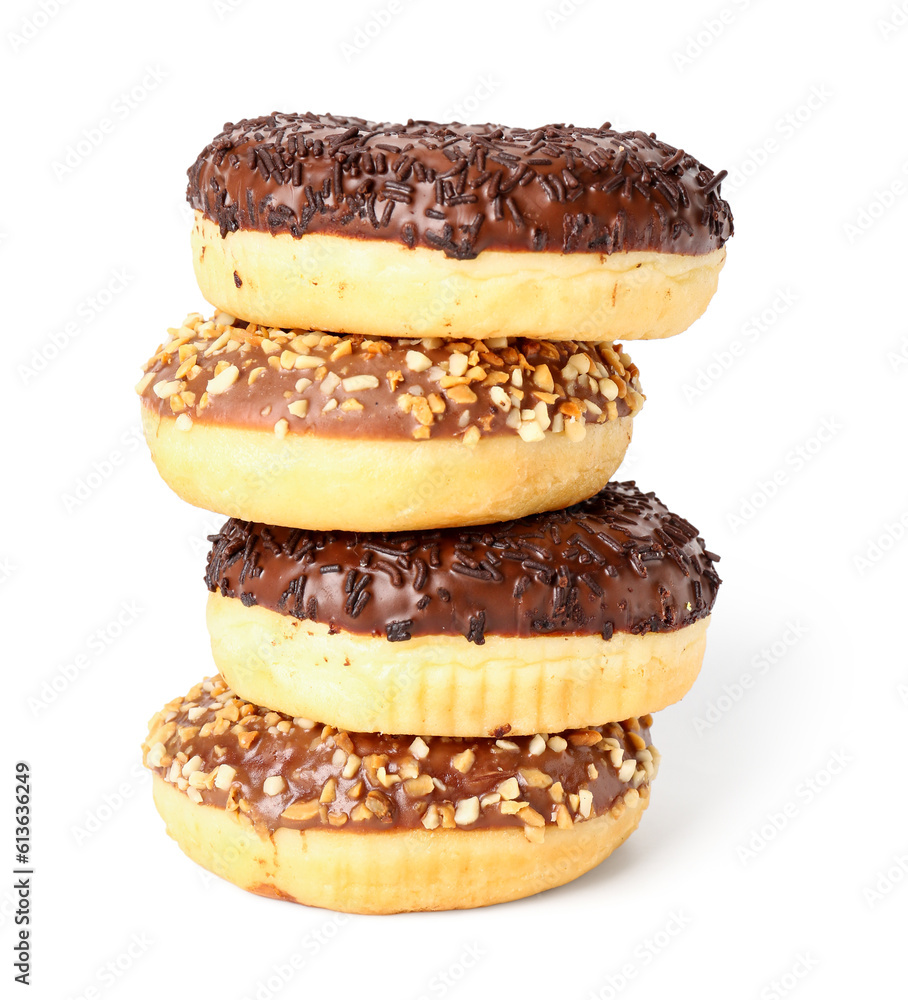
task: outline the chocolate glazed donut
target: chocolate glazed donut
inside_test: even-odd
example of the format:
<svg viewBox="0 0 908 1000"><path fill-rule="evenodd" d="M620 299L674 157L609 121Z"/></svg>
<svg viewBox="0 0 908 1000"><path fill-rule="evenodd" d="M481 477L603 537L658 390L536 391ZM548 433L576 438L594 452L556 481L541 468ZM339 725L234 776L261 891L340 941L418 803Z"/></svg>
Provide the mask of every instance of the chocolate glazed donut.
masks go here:
<svg viewBox="0 0 908 1000"><path fill-rule="evenodd" d="M533 336L552 340L577 338L592 340L641 339L679 333L702 312L715 289L727 239L734 233L731 211L718 192L725 172L715 173L691 155L644 132L551 125L533 129L411 121L405 125L326 115L274 114L227 124L190 166L187 197L197 216L193 237L195 267L204 295L219 308L255 322L387 336Z"/></svg>
<svg viewBox="0 0 908 1000"><path fill-rule="evenodd" d="M563 510L476 528L385 534L310 532L231 520L213 537L206 581L211 593L208 616L215 661L232 686L244 696L297 715L332 718L351 728L423 732L462 736L553 731L657 710L681 697L697 675L705 645L705 631L720 581L711 554L693 526L631 483L611 483L593 498ZM404 658L391 644L407 642Z"/></svg>
<svg viewBox="0 0 908 1000"><path fill-rule="evenodd" d="M564 883L599 863L633 831L647 803L661 757L649 739L649 716L560 734L508 739L458 739L351 732L275 712L240 699L216 676L169 703L151 721L142 759L153 773L155 802L172 836L194 861L250 891L305 903L361 912L462 908L518 898Z"/></svg>
<svg viewBox="0 0 908 1000"><path fill-rule="evenodd" d="M219 314L210 321L192 313L155 353L138 385L145 435L160 474L183 499L216 512L294 527L376 531L477 524L563 507L591 494L617 470L631 437L633 417L643 403L636 367L619 345L531 340L403 340L262 327Z"/></svg>

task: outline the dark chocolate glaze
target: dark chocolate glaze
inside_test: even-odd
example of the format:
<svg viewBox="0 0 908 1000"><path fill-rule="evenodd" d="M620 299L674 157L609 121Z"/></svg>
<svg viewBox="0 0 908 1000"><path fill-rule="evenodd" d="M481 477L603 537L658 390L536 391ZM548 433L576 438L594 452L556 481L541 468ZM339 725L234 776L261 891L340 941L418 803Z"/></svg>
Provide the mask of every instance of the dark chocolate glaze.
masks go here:
<svg viewBox="0 0 908 1000"><path fill-rule="evenodd" d="M276 113L225 125L189 169L188 201L219 226L222 236L241 229L290 234L298 238L309 232L396 241L442 251L452 258L469 259L486 250L616 253L630 250L702 255L721 247L733 233L732 211L718 193L725 171L715 174L692 156L645 133L556 125L528 129L412 121L405 125L328 115Z"/></svg>
<svg viewBox="0 0 908 1000"><path fill-rule="evenodd" d="M632 482L612 483L593 497L565 509L486 526L405 533L316 532L231 520L211 540L206 579L209 590L287 615L323 623L334 629L404 641L414 636L459 635L481 645L486 635L515 636L600 634L608 640L615 631L639 635L678 630L710 614L720 580L712 565L719 558L706 550L696 528L666 509L653 493L643 494Z"/></svg>
<svg viewBox="0 0 908 1000"><path fill-rule="evenodd" d="M282 826L299 829L330 826L343 831L362 832L394 828L422 828L425 811L432 805L453 807L462 800L493 794L503 781L515 777L520 791L511 801L527 802L547 825L554 824L561 802L575 821L604 813L631 788L647 787L660 758L649 742L650 716L563 734L557 749L545 744L541 753L530 754L531 735L498 741L491 738L421 737L423 746L414 754L413 736L341 732L243 702L217 676L168 704L152 721L144 749L146 764L164 779L177 781L170 773L175 759L182 764L198 755L199 771L209 774L223 763L236 771L229 788L198 786L202 804L242 811L266 833ZM526 825L520 813L507 814L496 801L483 806L469 829ZM311 814L303 818L281 815L296 803L312 803ZM280 775L285 787L275 796L264 793L265 779ZM570 796L589 791L593 799L586 817ZM408 785L406 775L438 779L427 791ZM621 764L636 762L623 781L611 754L620 747ZM473 758L465 772L458 768L458 755L470 750ZM148 760L148 751L159 741L161 756ZM331 793L323 794L330 780Z"/></svg>

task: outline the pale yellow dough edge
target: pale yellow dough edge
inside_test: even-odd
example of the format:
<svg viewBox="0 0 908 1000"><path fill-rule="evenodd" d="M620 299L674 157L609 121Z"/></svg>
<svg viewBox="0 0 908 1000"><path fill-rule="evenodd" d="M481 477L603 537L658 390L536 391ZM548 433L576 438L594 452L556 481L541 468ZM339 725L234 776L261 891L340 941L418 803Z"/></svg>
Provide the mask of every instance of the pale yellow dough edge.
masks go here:
<svg viewBox="0 0 908 1000"><path fill-rule="evenodd" d="M551 340L609 341L665 338L682 332L703 313L715 291L726 254L724 247L703 255L638 252L612 254L531 252L486 250L473 260L455 260L429 248L408 248L399 242L315 234L300 237L246 230L220 235L219 226L196 211L192 235L193 262L199 287L208 302L234 316L263 325L393 337L444 337L474 339L527 336Z"/></svg>
<svg viewBox="0 0 908 1000"><path fill-rule="evenodd" d="M240 887L259 894L341 911L370 914L472 908L526 897L571 881L598 865L635 830L649 799L649 786L642 786L633 804L619 801L608 813L565 829L548 826L542 843L529 842L520 828L469 830L393 830L364 833L315 829L299 831L282 828L264 837L230 811L192 802L186 795L155 774L153 781L154 801L170 835L194 862Z"/></svg>
<svg viewBox="0 0 908 1000"><path fill-rule="evenodd" d="M473 737L551 733L617 721L658 711L682 698L699 674L705 648L708 617L674 632L633 635L616 632L608 642L597 636L538 636L523 638L488 635L481 646L458 636L417 636L405 642L389 643L386 638L341 631L331 635L327 625L297 619L257 606L245 607L240 600L213 593L208 598L207 619L214 661L230 687L243 699L292 716L331 721L334 726L352 731Z"/></svg>
<svg viewBox="0 0 908 1000"><path fill-rule="evenodd" d="M242 519L315 530L394 531L490 523L569 506L598 492L619 467L631 438L633 417L628 416L598 424L587 424L584 439L574 442L564 434L546 433L542 441L527 442L515 434L487 436L472 447L455 440L413 441L320 437L312 433L279 437L270 430L195 422L187 431L177 428L175 416L162 416L144 404L141 419L153 460L166 483L183 499L196 506Z"/></svg>

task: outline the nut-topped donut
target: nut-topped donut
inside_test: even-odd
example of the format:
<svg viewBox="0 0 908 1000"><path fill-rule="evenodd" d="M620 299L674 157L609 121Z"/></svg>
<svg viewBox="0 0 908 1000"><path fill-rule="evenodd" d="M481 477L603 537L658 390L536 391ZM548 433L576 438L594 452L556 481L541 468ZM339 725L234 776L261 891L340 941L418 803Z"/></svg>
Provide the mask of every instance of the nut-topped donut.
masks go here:
<svg viewBox="0 0 908 1000"><path fill-rule="evenodd" d="M684 696L701 667L708 621L720 581L711 554L693 526L631 483L610 483L597 496L567 509L482 527L385 534L307 531L231 520L213 537L206 578L209 589L208 622L215 663L241 697L299 716L331 719L334 724L355 729L474 737L559 731L658 710Z"/></svg>
<svg viewBox="0 0 908 1000"><path fill-rule="evenodd" d="M689 154L645 133L554 125L531 129L411 121L404 125L328 115L275 114L226 124L189 169L188 200L196 214L192 240L195 270L202 292L217 307L253 322L369 335L469 338L522 336L586 341L667 337L682 331L702 313L714 292L733 225L730 209L718 192L725 172L715 173Z"/></svg>
<svg viewBox="0 0 908 1000"><path fill-rule="evenodd" d="M146 437L162 477L185 499L197 505L246 519L314 529L395 530L481 523L563 506L590 495L618 468L630 440L632 418L643 403L636 368L619 345L529 340L400 340L262 327L219 314L209 321L194 313L157 350L138 385Z"/></svg>
<svg viewBox="0 0 908 1000"><path fill-rule="evenodd" d="M368 912L471 907L525 896L569 881L600 862L634 830L645 806L661 758L649 740L649 717L551 735L471 740L352 732L262 708L238 698L220 677L213 677L168 704L151 721L142 759L153 772L155 801L173 837L191 858L223 877L255 892L337 909Z"/></svg>

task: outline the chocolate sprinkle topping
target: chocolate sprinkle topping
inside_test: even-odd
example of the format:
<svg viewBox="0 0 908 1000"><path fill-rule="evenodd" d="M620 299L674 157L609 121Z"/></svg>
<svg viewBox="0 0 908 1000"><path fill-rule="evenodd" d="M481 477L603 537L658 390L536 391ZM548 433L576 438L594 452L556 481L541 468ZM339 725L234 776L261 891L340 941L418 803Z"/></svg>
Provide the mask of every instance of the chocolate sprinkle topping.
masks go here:
<svg viewBox="0 0 908 1000"><path fill-rule="evenodd" d="M643 494L633 482L611 483L593 497L571 507L499 524L466 528L383 534L303 531L230 519L213 537L205 581L209 589L245 602L250 594L257 605L280 613L327 624L329 628L405 641L416 635L460 635L479 645L489 636L600 635L607 641L616 631L638 635L678 630L710 614L721 581L713 566L718 557L706 551L695 527L671 512L651 493Z"/></svg>
<svg viewBox="0 0 908 1000"><path fill-rule="evenodd" d="M485 249L529 251L617 253L635 250L701 255L721 247L733 233L732 211L718 193L725 171L716 174L693 157L642 131L626 132L558 124L532 129L409 120L406 124L376 123L352 117L278 113L225 125L188 170L187 198L193 207L218 224L222 236L241 229L290 234L296 238L311 233L398 240L408 247L424 246L458 259L472 259Z"/></svg>

